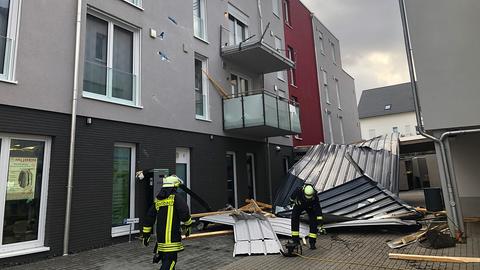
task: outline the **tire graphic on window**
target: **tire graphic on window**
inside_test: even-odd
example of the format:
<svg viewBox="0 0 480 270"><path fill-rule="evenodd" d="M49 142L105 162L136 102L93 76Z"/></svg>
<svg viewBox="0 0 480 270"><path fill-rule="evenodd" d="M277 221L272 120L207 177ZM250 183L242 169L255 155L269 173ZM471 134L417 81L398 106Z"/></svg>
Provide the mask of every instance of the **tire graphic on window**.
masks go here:
<svg viewBox="0 0 480 270"><path fill-rule="evenodd" d="M22 169L19 174L18 179L18 183L20 187L24 189L32 185L32 176L33 178L32 172L28 169Z"/></svg>

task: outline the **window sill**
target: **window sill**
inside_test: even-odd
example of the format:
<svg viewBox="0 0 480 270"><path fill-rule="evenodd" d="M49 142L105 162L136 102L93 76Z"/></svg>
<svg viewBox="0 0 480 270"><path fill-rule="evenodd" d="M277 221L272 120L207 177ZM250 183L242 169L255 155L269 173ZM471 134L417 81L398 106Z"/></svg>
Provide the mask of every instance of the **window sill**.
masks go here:
<svg viewBox="0 0 480 270"><path fill-rule="evenodd" d="M144 8L141 6L136 5L126 0L121 0L124 2L131 6L132 6L142 11L144 11Z"/></svg>
<svg viewBox="0 0 480 270"><path fill-rule="evenodd" d="M210 44L207 40L200 37L198 37L194 35L195 39L196 39L208 45L210 45Z"/></svg>
<svg viewBox="0 0 480 270"><path fill-rule="evenodd" d="M129 235L129 230L126 231L116 232L111 234L112 238L117 237L119 237ZM134 234L139 234L140 232L140 230L132 230L131 232L132 236Z"/></svg>
<svg viewBox="0 0 480 270"><path fill-rule="evenodd" d="M195 118L195 119L200 121L209 122L211 123L212 121L211 119L205 118L201 116L196 115Z"/></svg>
<svg viewBox="0 0 480 270"><path fill-rule="evenodd" d="M18 81L15 81L7 79L0 78L0 82L4 82L6 83L18 85Z"/></svg>
<svg viewBox="0 0 480 270"><path fill-rule="evenodd" d="M4 252L0 254L0 259L5 258L13 257L18 256L26 255L36 253L38 253L50 251L50 248L48 247L38 247L36 248L32 248L9 252Z"/></svg>
<svg viewBox="0 0 480 270"><path fill-rule="evenodd" d="M100 101L108 103L110 103L125 106L139 109L143 109L143 106L136 105L132 104L129 104L121 102L117 102L117 101L102 97L97 96L93 94L93 95L88 93L88 92L83 91L82 93L82 97L85 98Z"/></svg>

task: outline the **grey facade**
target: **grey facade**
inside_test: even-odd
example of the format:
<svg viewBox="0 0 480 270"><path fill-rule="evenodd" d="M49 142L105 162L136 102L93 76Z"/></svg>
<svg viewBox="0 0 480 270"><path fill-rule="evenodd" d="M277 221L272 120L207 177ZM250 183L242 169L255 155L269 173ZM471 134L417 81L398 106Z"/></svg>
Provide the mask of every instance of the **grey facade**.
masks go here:
<svg viewBox="0 0 480 270"><path fill-rule="evenodd" d="M462 0L453 2L445 0L437 1L432 0L420 1L406 0L406 9L417 78L418 93L425 130L438 138L446 131L476 129L480 128L479 109L480 91L478 91L478 63L480 59L477 45L480 41L480 37L475 27L480 21L477 12L480 7L480 2L473 0ZM459 202L458 206L462 211L464 216L478 216L480 212L480 184L478 180L478 169L476 157L480 148L480 133L474 133L467 135L460 135L447 138L446 143L447 152L453 160L448 169L453 182L451 189L458 192ZM440 176L445 184L444 166L439 162ZM437 160L440 160L440 148L436 143ZM443 186L444 192L447 187Z"/></svg>
<svg viewBox="0 0 480 270"><path fill-rule="evenodd" d="M341 61L339 40L315 17L312 15L315 47L317 62L318 83L319 87L322 112L323 127L325 142L333 144L342 144L356 142L360 140L361 136L355 91L354 79L347 73L343 70Z"/></svg>
<svg viewBox="0 0 480 270"><path fill-rule="evenodd" d="M241 25L246 29L244 38L259 39L267 26L262 42L269 48L275 48L262 60L275 58L286 63L283 48L276 49L275 37L284 43L282 12L277 16L272 13L272 2L264 1L260 7L255 1L201 1L206 31L199 34L192 13L192 3L187 1L83 0L80 51L78 111L75 156L72 213L69 252L75 252L126 240L123 236L115 237L112 227L112 180L115 176L114 166L121 166L113 159L118 145L128 145L132 150L130 173L151 168L163 168L177 174L176 148L189 149L189 183L192 190L208 201L213 209L223 208L229 200L227 192L230 169L236 176L234 203L241 205L250 195L250 171L255 179L254 192L258 200L270 202L284 178L292 154L291 137L281 136L268 138L269 143L257 133L225 131L223 99L216 88L220 87L230 95L235 95L232 82L234 76L248 79L248 91L262 89L273 93L274 99L283 100L279 96L289 97L287 82L279 79L276 73L262 74L263 69L252 69L226 60L221 53L224 40L229 38L230 15L238 16ZM35 224L42 245L20 249L2 245L0 251L1 265L27 261L62 254L67 179L72 95L74 75L75 27L76 1L51 1L48 5L18 0L10 1L7 34L14 42L8 59L4 61L12 69L0 74L0 167L13 168L8 160L18 136L26 141L42 137L46 146L43 150L49 162L37 175L42 175L43 187L34 191L42 195L39 205L30 205L42 213L39 224ZM147 208L145 184L131 178L130 215L142 217ZM201 74L202 113L199 118L199 100L195 76L195 58L199 60L211 80ZM12 241L18 241L16 228L26 221L13 219L1 230L10 233ZM228 169L226 157L231 152L235 157L234 167ZM204 210L192 200L192 211L196 212ZM0 175L1 180L11 177L2 171ZM277 129L275 135L289 135Z"/></svg>

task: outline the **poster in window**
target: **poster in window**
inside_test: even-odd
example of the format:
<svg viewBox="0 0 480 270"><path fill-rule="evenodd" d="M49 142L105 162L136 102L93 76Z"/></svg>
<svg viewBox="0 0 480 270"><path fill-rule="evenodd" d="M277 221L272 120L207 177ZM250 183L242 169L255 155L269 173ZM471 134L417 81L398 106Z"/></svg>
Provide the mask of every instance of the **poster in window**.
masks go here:
<svg viewBox="0 0 480 270"><path fill-rule="evenodd" d="M8 177L7 186L7 200L26 200L33 199L35 195L35 185L37 169L37 158L17 157L11 157L9 163Z"/></svg>

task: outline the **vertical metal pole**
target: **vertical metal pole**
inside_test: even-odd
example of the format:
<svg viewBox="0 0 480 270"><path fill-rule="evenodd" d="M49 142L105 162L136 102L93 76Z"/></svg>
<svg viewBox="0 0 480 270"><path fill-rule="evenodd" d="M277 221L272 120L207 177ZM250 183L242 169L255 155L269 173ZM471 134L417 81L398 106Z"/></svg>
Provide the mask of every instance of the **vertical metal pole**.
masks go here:
<svg viewBox="0 0 480 270"><path fill-rule="evenodd" d="M269 197L270 205L273 201L273 197L272 193L273 193L272 189L272 185L271 168L271 163L270 150L270 146L269 139L267 136L266 141L267 160L267 171L268 181Z"/></svg>
<svg viewBox="0 0 480 270"><path fill-rule="evenodd" d="M130 223L129 226L129 244L131 242L131 238L132 228L132 223Z"/></svg>

